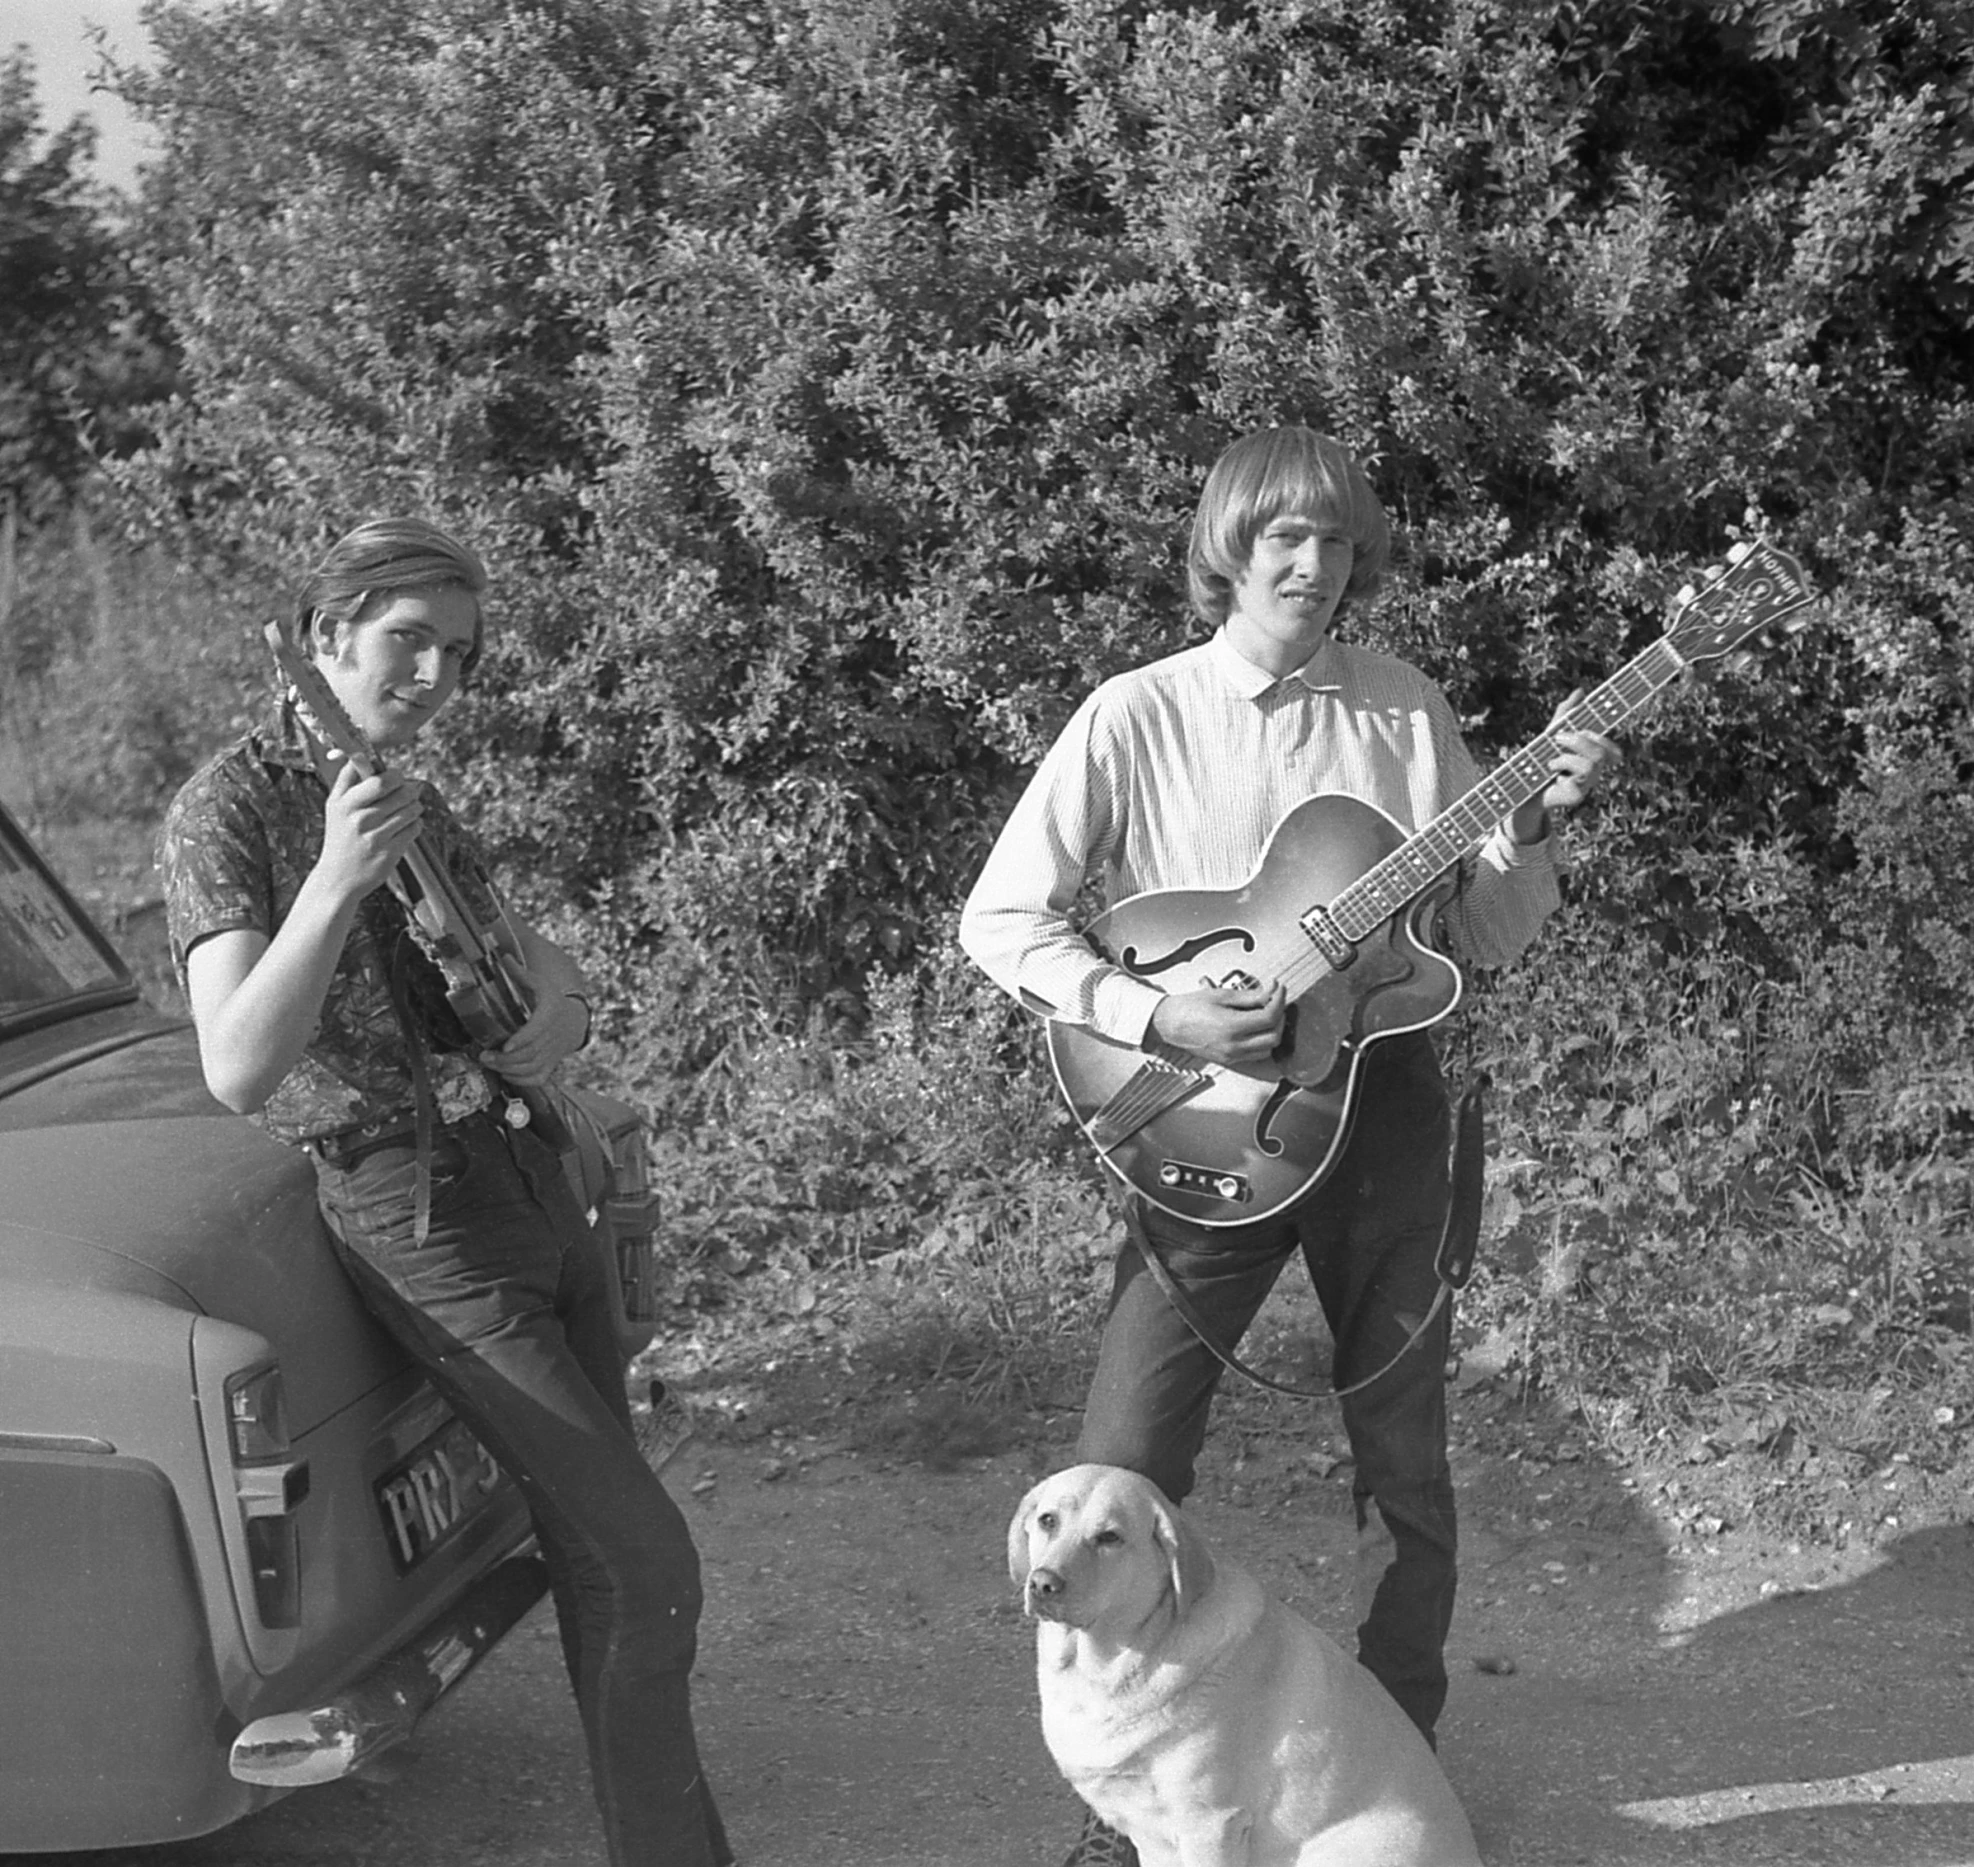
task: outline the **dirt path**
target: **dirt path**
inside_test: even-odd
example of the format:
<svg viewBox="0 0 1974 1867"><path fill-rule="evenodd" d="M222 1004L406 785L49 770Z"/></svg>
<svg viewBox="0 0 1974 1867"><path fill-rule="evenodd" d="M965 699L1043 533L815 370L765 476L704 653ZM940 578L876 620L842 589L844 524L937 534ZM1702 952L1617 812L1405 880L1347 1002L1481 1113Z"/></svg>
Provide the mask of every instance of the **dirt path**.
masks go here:
<svg viewBox="0 0 1974 1867"><path fill-rule="evenodd" d="M1580 1464L1527 1474L1470 1453L1460 1474L1468 1531L1443 1756L1491 1865L1810 1862L1967 1867L1974 1857L1974 1537L1965 1527L1917 1533L1889 1550L1842 1560L1724 1537L1707 1553L1672 1561L1640 1514ZM684 1463L702 1489L693 1506L716 1575L702 1690L705 1723L752 1867L1056 1867L1078 1815L1042 1748L1033 1709L1032 1644L1002 1574L1005 1519L1028 1482L1068 1458L1066 1437L938 1472L798 1439L795 1454L724 1447ZM1280 1594L1347 1644L1353 1547L1346 1466L1320 1479L1302 1452L1254 1441L1215 1462L1190 1510Z"/></svg>
<svg viewBox="0 0 1974 1867"><path fill-rule="evenodd" d="M1727 1535L1675 1557L1625 1487L1586 1459L1486 1450L1455 1414L1465 1553L1442 1755L1492 1867L1663 1867L1670 1863L1974 1867L1974 1529L1932 1527L1842 1558ZM834 1409L814 1395L772 1431L757 1419L688 1446L666 1473L691 1514L709 1577L697 1703L706 1747L745 1867L1058 1867L1079 1815L1044 1751L1035 1715L1031 1642L1003 1573L1005 1521L1030 1481L1068 1460L1073 1417L1028 1423L1020 1443L961 1457L969 1420L956 1414L914 1441L894 1409ZM361 1781L304 1793L225 1834L163 1853L91 1857L145 1867L600 1867L575 1727L551 1626L539 1612L416 1738ZM1348 1468L1303 1435L1245 1430L1236 1405L1216 1429L1193 1510L1211 1536L1322 1627L1348 1643L1353 1552Z"/></svg>

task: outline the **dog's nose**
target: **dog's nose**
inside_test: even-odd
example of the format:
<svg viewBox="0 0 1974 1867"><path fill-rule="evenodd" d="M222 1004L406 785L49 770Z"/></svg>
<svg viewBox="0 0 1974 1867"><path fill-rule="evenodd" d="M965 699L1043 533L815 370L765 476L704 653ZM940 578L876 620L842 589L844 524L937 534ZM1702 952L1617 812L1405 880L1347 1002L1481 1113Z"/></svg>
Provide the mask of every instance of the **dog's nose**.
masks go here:
<svg viewBox="0 0 1974 1867"><path fill-rule="evenodd" d="M1031 1596L1052 1601L1063 1592L1066 1585L1060 1573L1045 1567L1033 1570L1028 1579L1028 1585Z"/></svg>

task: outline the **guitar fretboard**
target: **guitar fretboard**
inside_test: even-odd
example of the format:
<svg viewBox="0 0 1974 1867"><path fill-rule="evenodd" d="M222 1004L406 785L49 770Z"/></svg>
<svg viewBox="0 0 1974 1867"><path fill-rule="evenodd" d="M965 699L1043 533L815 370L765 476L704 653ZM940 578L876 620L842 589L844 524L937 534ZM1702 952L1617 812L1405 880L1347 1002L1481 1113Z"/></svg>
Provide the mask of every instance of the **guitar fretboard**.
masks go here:
<svg viewBox="0 0 1974 1867"><path fill-rule="evenodd" d="M1512 812L1540 795L1554 777L1551 766L1560 749L1552 731L1546 730L1507 759L1387 857L1365 872L1328 905L1335 931L1354 944L1364 939L1457 863ZM1657 641L1573 707L1560 725L1568 730L1609 731L1635 716L1681 675L1687 663L1664 639Z"/></svg>

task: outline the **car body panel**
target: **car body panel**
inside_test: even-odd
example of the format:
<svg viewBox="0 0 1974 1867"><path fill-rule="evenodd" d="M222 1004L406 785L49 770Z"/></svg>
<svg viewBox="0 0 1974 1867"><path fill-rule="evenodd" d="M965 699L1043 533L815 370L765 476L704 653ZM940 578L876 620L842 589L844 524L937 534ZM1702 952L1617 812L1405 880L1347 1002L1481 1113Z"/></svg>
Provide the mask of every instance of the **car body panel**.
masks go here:
<svg viewBox="0 0 1974 1867"><path fill-rule="evenodd" d="M197 1579L198 1569L173 1482L152 1464L118 1455L0 1449L0 1569L8 1578L8 1596L33 1601L37 1612L5 1616L4 1639L9 1686L0 1715L6 1789L0 1834L17 1851L52 1851L76 1846L79 1831L94 1845L205 1832L271 1799L211 1770L212 1738L224 1710ZM142 1655L142 1663L119 1666L111 1678L84 1677L70 1690L21 1692L18 1681L61 1681L74 1675L79 1651Z"/></svg>
<svg viewBox="0 0 1974 1867"><path fill-rule="evenodd" d="M210 1734L226 1716L227 1674L237 1698L255 1675L247 1660L192 1386L193 1312L142 1296L97 1287L82 1304L61 1284L14 1283L0 1302L0 1548L10 1586L0 1593L0 1648L9 1690L0 1696L0 1755L8 1759L9 1791L0 1807L0 1843L22 1851L47 1847L85 1827L93 1844L195 1832L242 1811L207 1765ZM130 1768L114 1791L101 1778L121 1771L116 1749L130 1752ZM99 1728L114 1748L72 1740ZM133 1812L165 1821L143 1820L134 1834L124 1826ZM90 1453L55 1449L79 1441L101 1448ZM153 1728L168 1715L174 1735Z"/></svg>
<svg viewBox="0 0 1974 1867"><path fill-rule="evenodd" d="M0 1757L7 1758L8 1795L0 1799L0 1845L12 1850L116 1846L204 1832L262 1806L274 1793L233 1781L226 1765L231 1738L252 1719L333 1695L427 1625L498 1561L528 1546L530 1524L515 1488L503 1479L463 1531L409 1577L397 1573L375 1502L374 1479L450 1413L415 1369L404 1367L313 1430L295 1435L291 1457L308 1462L309 1492L295 1513L304 1555L301 1623L291 1630L260 1626L248 1587L243 1518L234 1505L223 1391L225 1373L267 1362L271 1346L258 1334L122 1292L94 1291L84 1311L61 1286L14 1285L0 1306L0 1566L0 1649L9 1690L0 1694ZM101 1726L132 1757L115 1796L96 1793L96 1749L72 1747L62 1734ZM131 1574L146 1577L145 1613L131 1620ZM148 1487L104 1475L142 1471ZM104 1450L65 1450L86 1439Z"/></svg>
<svg viewBox="0 0 1974 1867"><path fill-rule="evenodd" d="M285 1365L291 1422L308 1429L402 1367L404 1358L384 1340L354 1297L329 1246L317 1212L313 1173L304 1157L222 1110L219 1117L178 1115L21 1128L0 1125L0 1275L58 1265L65 1250L120 1259L141 1282L162 1279L193 1307L278 1338L307 1318L312 1352ZM81 1076L145 1052L169 1055L176 1033L79 1067ZM107 1277L113 1272L99 1265L84 1275ZM220 1236L230 1241L223 1255L212 1248ZM145 1190L141 1204L132 1199L132 1186Z"/></svg>

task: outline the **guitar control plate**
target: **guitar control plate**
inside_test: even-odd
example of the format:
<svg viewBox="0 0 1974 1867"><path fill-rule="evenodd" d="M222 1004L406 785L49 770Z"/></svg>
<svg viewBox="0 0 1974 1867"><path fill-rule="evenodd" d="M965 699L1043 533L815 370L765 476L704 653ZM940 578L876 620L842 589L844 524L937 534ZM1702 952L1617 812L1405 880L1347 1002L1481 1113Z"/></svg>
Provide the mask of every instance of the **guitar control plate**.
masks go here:
<svg viewBox="0 0 1974 1867"><path fill-rule="evenodd" d="M1246 1176L1222 1169L1167 1159L1161 1161L1157 1176L1159 1189L1169 1192L1181 1192L1219 1200L1231 1204L1245 1204L1253 1200L1252 1188Z"/></svg>

